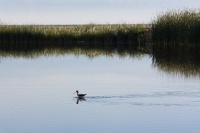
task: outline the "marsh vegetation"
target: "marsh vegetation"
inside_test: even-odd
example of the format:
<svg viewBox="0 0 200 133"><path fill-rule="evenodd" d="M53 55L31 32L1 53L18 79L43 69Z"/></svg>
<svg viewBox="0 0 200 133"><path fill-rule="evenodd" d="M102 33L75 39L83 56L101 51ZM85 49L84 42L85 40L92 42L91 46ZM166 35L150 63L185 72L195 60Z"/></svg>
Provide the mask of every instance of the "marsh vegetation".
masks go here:
<svg viewBox="0 0 200 133"><path fill-rule="evenodd" d="M48 26L26 25L0 25L0 48L3 49L13 50L14 49L20 49L24 48L24 50L29 49L45 48L58 47L69 47L70 45L75 46L84 45L84 47L94 47L92 46L99 47L136 47L143 44L143 35L146 30L144 26L140 25L118 24L120 25L100 25L91 24L87 25L82 25L60 26Z"/></svg>
<svg viewBox="0 0 200 133"><path fill-rule="evenodd" d="M198 73L199 70L200 72L200 59L199 61L200 55L200 11L198 10L190 10L187 9L183 10L179 10L169 11L165 13L159 15L152 25L152 41L153 39L152 48L152 53L155 58L155 62L157 62L157 67L158 67L166 71L172 71L177 70L173 68L179 68L179 72L180 71L186 75L190 75L192 73Z"/></svg>
<svg viewBox="0 0 200 133"><path fill-rule="evenodd" d="M187 10L174 10L163 13L157 16L157 19L153 22L152 27L153 34L152 32L153 37L153 41L157 44L166 44L164 45L171 44L169 45L177 44L191 46L189 45L194 45L199 46L200 42L200 11L196 10L189 10L185 9Z"/></svg>
<svg viewBox="0 0 200 133"><path fill-rule="evenodd" d="M200 11L194 10L183 10L179 11L174 10L176 11L170 11L165 13L158 16L157 20L155 20L152 26L153 45L152 49L156 56L160 56L169 58L173 57L177 58L178 57L181 59L186 58L189 62L189 60L196 62L200 56Z"/></svg>

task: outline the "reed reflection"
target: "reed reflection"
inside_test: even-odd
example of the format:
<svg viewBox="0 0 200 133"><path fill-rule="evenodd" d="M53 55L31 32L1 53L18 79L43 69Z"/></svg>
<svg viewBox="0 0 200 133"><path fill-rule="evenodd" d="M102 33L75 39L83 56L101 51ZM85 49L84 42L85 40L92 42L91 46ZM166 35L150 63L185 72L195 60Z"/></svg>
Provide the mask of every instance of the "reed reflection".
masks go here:
<svg viewBox="0 0 200 133"><path fill-rule="evenodd" d="M100 56L113 57L126 58L124 57L135 58L139 59L145 56L147 56L152 57L152 61L153 67L158 68L159 71L164 72L168 74L179 75L186 77L194 77L192 76L200 77L200 51L194 47L189 47L173 45L172 46L168 45L152 45L152 48L144 49L146 48L138 48L124 44L124 45L110 47L110 44L109 46L103 45L105 44L94 46L95 45L87 46L82 46L78 44L77 45L65 47L57 47L43 48L39 47L36 49L23 49L25 48L19 49L21 48L15 49L0 49L0 60L3 61L2 59L10 58L20 58L35 59L40 57L41 56L65 56L69 55L80 56L86 56L89 58L94 58Z"/></svg>
<svg viewBox="0 0 200 133"><path fill-rule="evenodd" d="M158 45L156 44L152 49L153 61L152 61L154 66L160 70L170 74L177 75L182 75L186 77L197 76L195 77L200 77L200 52L197 48L192 46L188 47L178 45L168 45L170 44L163 45Z"/></svg>
<svg viewBox="0 0 200 133"><path fill-rule="evenodd" d="M76 45L72 47L59 47L45 48L39 49L41 48L35 49L25 49L27 50L21 49L17 49L13 50L9 49L9 50L4 49L0 49L0 58L14 57L15 58L21 57L31 59L37 58L41 56L62 56L69 55L82 56L82 55L92 58L100 56L106 56L110 57L117 56L121 58L127 57L128 56L135 57L139 57L144 54L144 51L140 50L138 50L134 47L121 48L113 47L88 47L76 46Z"/></svg>

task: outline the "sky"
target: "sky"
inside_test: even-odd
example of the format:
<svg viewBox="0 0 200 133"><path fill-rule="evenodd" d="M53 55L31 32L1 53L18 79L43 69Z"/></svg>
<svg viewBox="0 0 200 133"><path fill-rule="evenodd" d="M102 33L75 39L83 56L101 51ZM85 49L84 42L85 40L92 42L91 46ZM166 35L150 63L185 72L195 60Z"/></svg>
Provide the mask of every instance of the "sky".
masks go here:
<svg viewBox="0 0 200 133"><path fill-rule="evenodd" d="M192 9L200 9L200 0L0 0L0 23L9 24L54 24L62 25L75 24L87 24L91 23L102 24L128 23L136 24L139 23L148 23L152 22L158 14L169 10L176 9L185 9L183 8Z"/></svg>

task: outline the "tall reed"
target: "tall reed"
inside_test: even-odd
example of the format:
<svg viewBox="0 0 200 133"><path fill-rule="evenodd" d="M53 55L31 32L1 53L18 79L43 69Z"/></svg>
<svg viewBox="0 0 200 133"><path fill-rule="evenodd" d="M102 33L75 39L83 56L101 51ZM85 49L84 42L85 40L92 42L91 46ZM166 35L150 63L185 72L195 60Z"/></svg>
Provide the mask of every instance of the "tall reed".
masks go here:
<svg viewBox="0 0 200 133"><path fill-rule="evenodd" d="M161 59L173 62L188 62L185 64L199 64L196 66L199 66L200 50L200 11L196 10L173 10L175 11L170 11L165 13L158 16L157 20L154 21L152 27L153 38L152 53L154 57L157 61Z"/></svg>
<svg viewBox="0 0 200 133"><path fill-rule="evenodd" d="M200 44L200 11L196 10L190 10L187 9L183 10L177 10L169 11L160 15L158 15L157 19L153 22L152 26L153 34L153 40L155 43L170 44L168 43L175 44L180 44L180 43L188 45L195 44Z"/></svg>

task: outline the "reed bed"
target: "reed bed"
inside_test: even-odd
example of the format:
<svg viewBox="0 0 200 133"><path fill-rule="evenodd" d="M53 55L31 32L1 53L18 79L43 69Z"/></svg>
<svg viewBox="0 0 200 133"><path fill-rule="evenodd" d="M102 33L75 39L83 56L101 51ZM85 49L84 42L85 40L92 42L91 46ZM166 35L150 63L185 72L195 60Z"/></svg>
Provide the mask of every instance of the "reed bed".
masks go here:
<svg viewBox="0 0 200 133"><path fill-rule="evenodd" d="M165 13L158 15L157 19L153 22L152 27L153 39L154 43L159 44L174 44L191 45L195 45L200 44L200 11L198 10L190 10L187 9L183 10L177 10L169 11Z"/></svg>
<svg viewBox="0 0 200 133"><path fill-rule="evenodd" d="M102 25L90 24L88 25L82 25L60 26L56 26L22 25L0 25L0 48L11 49L23 48L26 49L36 49L39 47L51 47L55 46L62 47L73 45L82 45L90 47L95 46L103 45L105 47L119 47L117 46L125 47L142 45L144 41L143 40L143 35L146 29L143 25L124 24L112 25Z"/></svg>
<svg viewBox="0 0 200 133"><path fill-rule="evenodd" d="M179 63L180 62L184 62L189 65L191 66L196 65L196 70L200 70L198 69L197 69L200 65L199 59L200 57L200 11L196 10L173 10L175 11L170 11L163 14L159 15L157 19L152 25L152 32L153 38L152 53L155 58L157 61L161 59L170 62L174 62L170 64L172 65L175 62ZM180 63L179 67L180 66L187 66L183 63ZM182 70L186 71L185 69Z"/></svg>

